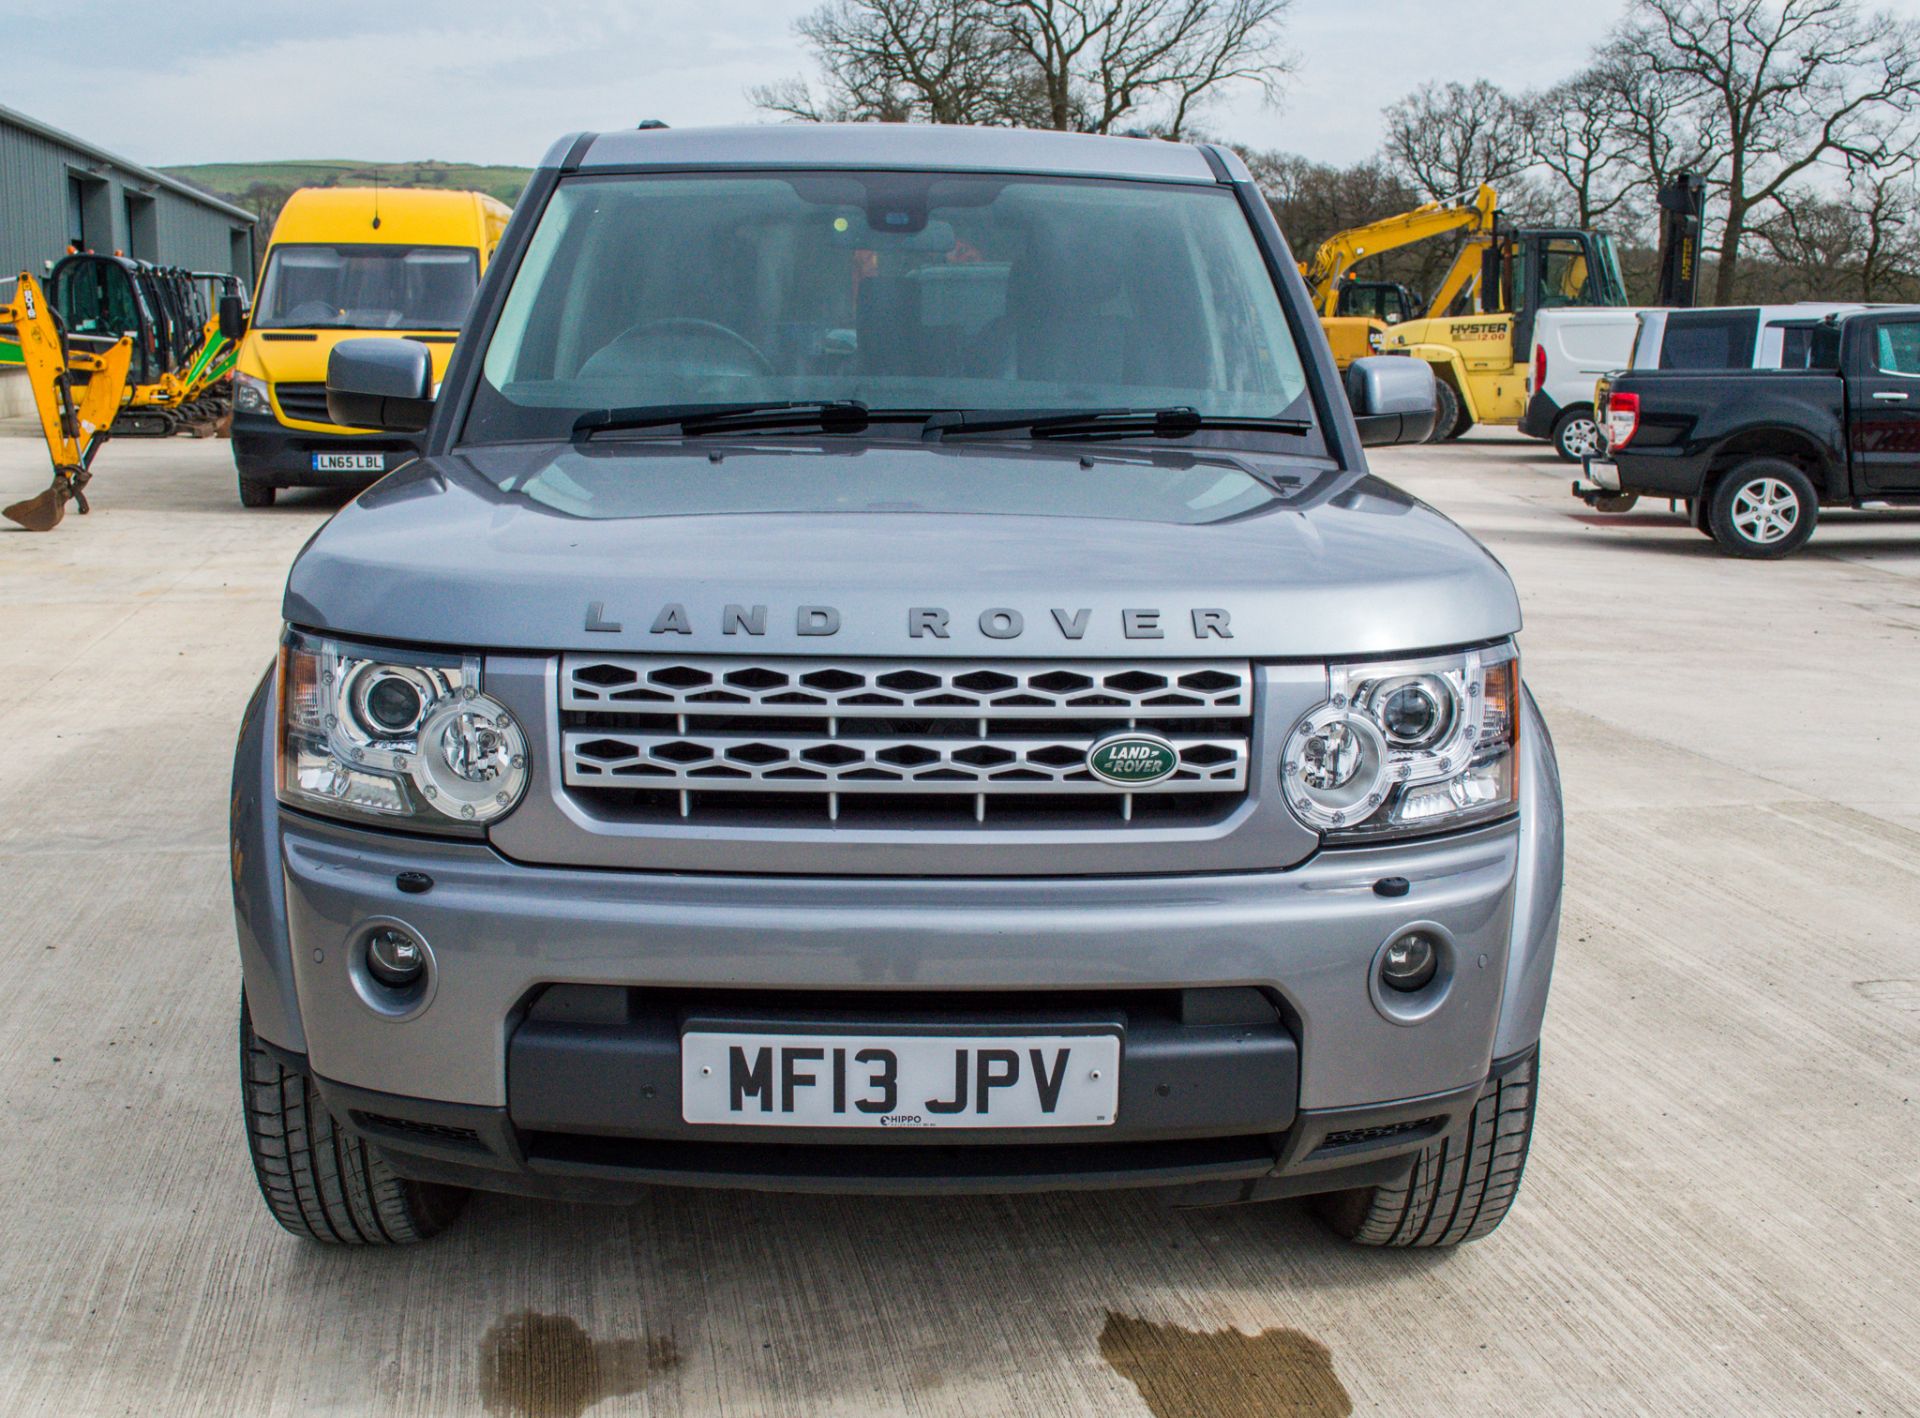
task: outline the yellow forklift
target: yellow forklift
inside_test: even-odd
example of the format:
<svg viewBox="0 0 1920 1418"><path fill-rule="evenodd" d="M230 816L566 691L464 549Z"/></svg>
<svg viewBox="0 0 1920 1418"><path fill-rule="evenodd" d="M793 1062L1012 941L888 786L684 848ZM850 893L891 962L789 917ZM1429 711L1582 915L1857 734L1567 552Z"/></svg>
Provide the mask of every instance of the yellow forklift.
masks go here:
<svg viewBox="0 0 1920 1418"><path fill-rule="evenodd" d="M1613 241L1607 234L1573 228L1516 228L1496 221L1489 230L1471 235L1421 318L1396 325L1382 340L1382 352L1422 358L1434 367L1439 408L1434 441L1457 438L1475 424L1518 425L1526 408L1529 359L1538 312L1551 307L1627 307L1630 303Z"/></svg>
<svg viewBox="0 0 1920 1418"><path fill-rule="evenodd" d="M45 287L24 270L13 282L12 297L0 306L0 338L17 344L54 470L53 482L43 493L0 510L0 515L31 531L48 531L60 523L70 501L82 515L90 510L85 493L99 449L114 435L150 436L171 433L185 421L219 418L223 401L212 391L231 369L246 318L243 286L231 276L160 269L121 258L79 253L56 264Z"/></svg>

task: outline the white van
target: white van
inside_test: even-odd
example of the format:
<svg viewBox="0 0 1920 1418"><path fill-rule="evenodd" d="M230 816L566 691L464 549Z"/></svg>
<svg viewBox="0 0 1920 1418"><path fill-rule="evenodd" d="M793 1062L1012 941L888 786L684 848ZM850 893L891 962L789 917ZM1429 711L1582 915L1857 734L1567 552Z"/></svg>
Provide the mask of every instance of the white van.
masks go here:
<svg viewBox="0 0 1920 1418"><path fill-rule="evenodd" d="M1594 384L1602 375L1624 368L1782 368L1805 362L1809 327L1829 315L1860 309L1858 304L1811 303L1682 309L1550 309L1540 312L1534 331L1535 349L1528 380L1529 402L1519 427L1527 436L1549 440L1562 458L1574 462L1603 451L1594 412Z"/></svg>
<svg viewBox="0 0 1920 1418"><path fill-rule="evenodd" d="M1629 365L1643 312L1630 308L1567 308L1542 309L1535 322L1533 356L1528 377L1528 404L1518 427L1524 435L1550 441L1561 458L1574 462L1601 453L1601 438L1594 412L1594 387L1600 376Z"/></svg>

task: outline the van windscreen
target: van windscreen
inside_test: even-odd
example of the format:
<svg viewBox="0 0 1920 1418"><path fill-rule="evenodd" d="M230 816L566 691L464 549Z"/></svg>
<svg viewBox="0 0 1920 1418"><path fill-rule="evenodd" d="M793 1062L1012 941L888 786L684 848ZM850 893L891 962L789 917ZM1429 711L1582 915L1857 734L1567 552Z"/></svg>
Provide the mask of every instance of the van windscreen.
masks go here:
<svg viewBox="0 0 1920 1418"><path fill-rule="evenodd" d="M270 254L253 323L257 329L340 328L371 330L457 330L462 324L478 283L478 253L470 248L372 244L288 244L274 247Z"/></svg>

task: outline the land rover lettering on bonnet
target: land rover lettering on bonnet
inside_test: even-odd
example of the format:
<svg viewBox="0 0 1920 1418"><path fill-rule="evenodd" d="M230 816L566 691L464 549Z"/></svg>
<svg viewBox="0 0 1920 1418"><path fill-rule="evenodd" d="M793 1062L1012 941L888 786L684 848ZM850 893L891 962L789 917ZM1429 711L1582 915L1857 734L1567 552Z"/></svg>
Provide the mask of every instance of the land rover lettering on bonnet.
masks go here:
<svg viewBox="0 0 1920 1418"><path fill-rule="evenodd" d="M265 1204L282 1226L317 1241L387 1244L431 1236L476 1188L615 1202L656 1184L903 1193L1157 1186L1201 1205L1315 1196L1337 1233L1366 1245L1448 1245L1491 1232L1516 1198L1526 1153L1560 900L1561 801L1550 739L1520 676L1518 599L1501 566L1446 518L1368 472L1364 442L1424 438L1433 424L1431 371L1408 359L1357 360L1342 384L1273 214L1234 153L1211 145L955 127L802 125L575 135L554 145L515 208L432 403L421 454L343 507L291 568L278 656L244 715L231 798L245 1121ZM334 347L329 378L356 409L415 422L431 364L390 338Z"/></svg>
<svg viewBox="0 0 1920 1418"><path fill-rule="evenodd" d="M717 612L721 634L759 638L768 635L769 606L726 601ZM973 623L981 636L998 640L1018 639L1027 633L1028 613L1012 607L990 607L979 612ZM647 636L693 635L700 607L690 611L687 602L674 601L662 605L644 621ZM908 638L952 639L954 632L954 615L943 607L914 606L905 611ZM839 609L833 606L803 605L792 609L791 621L795 635L814 636L839 635L845 622ZM1167 619L1159 608L1127 607L1118 611L1122 633L1128 639L1160 639L1168 637ZM1050 608L1045 616L1034 618L1066 640L1084 640L1094 611L1089 607ZM1233 638L1230 612L1220 607L1194 608L1186 616L1193 640ZM610 617L606 600L593 600L587 606L582 628L600 634L624 634L626 619Z"/></svg>

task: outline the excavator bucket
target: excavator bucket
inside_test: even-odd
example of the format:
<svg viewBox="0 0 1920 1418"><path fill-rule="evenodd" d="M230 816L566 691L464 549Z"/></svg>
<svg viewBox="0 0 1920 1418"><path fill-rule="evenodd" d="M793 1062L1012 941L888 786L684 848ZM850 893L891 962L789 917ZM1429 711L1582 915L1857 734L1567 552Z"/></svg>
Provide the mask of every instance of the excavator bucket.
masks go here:
<svg viewBox="0 0 1920 1418"><path fill-rule="evenodd" d="M79 500L85 512L84 499L69 474L62 472L56 474L50 486L37 496L17 502L0 511L0 515L29 531L40 532L50 531L62 521L69 501Z"/></svg>
<svg viewBox="0 0 1920 1418"><path fill-rule="evenodd" d="M39 532L50 531L63 520L65 509L65 498L61 496L61 485L56 483L38 496L7 506L1 515L28 531Z"/></svg>

